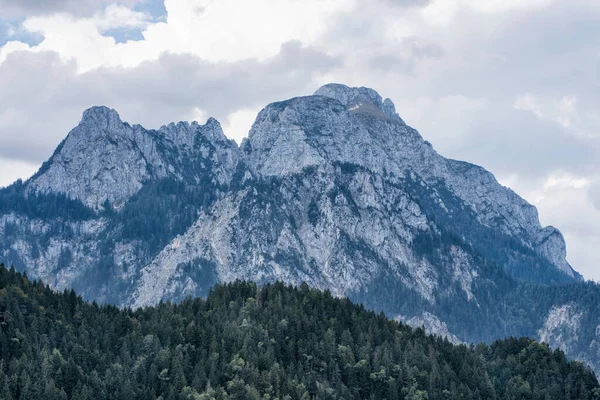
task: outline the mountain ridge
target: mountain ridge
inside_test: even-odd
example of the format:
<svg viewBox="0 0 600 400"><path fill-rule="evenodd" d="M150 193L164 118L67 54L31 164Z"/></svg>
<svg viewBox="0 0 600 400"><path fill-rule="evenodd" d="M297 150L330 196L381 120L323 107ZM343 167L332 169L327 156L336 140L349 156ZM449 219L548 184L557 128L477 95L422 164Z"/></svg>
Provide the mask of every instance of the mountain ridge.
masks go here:
<svg viewBox="0 0 600 400"><path fill-rule="evenodd" d="M74 287L88 299L135 307L207 294L213 284L243 279L265 283L280 279L297 285L303 283L363 302L367 306L407 321L427 321L435 329L445 329L462 341L488 341L516 332L534 337L549 323L543 334L577 358L600 337L587 321L581 341L565 343L551 322L568 314L554 311L566 305L551 288L582 284L582 277L567 263L564 239L556 228L540 226L536 208L497 182L492 174L480 166L444 158L397 114L393 102L371 89L329 84L317 90L316 94L269 104L259 114L247 137L239 146L226 138L218 121L210 117L205 124L178 122L153 130L121 121L116 111L103 107L90 108L48 161L31 180L0 191L0 259L59 288ZM576 314L597 315L590 305L574 297ZM540 317L525 309L518 296L534 303ZM590 355L587 361L600 368L600 353ZM530 296L538 286L542 287L543 301ZM515 326L508 329L497 322L503 320Z"/></svg>
<svg viewBox="0 0 600 400"><path fill-rule="evenodd" d="M40 192L54 191L64 193L75 199L81 200L86 206L96 210L102 209L104 201L108 200L112 205L119 207L141 188L145 181L160 179L172 175L179 179L194 179L193 174L199 171L187 171L185 167L172 162L179 157L205 157L210 150L205 147L214 147L218 144L225 151L230 150L235 146L225 136L219 123L212 117L204 124L181 122L177 124L172 123L157 130L147 130L140 125L132 125L121 120L118 113L113 109L101 106L86 109L78 126L71 131L46 164L27 182L31 191ZM213 162L217 166L227 162L227 156ZM230 178L223 176L218 179L222 182ZM206 143L200 143L201 138L206 139Z"/></svg>

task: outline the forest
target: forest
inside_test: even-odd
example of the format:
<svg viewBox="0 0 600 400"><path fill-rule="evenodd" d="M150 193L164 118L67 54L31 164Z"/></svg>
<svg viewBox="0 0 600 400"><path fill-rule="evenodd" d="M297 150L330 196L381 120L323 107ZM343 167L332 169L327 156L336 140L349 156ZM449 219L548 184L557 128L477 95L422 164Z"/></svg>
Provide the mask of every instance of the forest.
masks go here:
<svg viewBox="0 0 600 400"><path fill-rule="evenodd" d="M275 283L262 286L247 282L237 282L215 286L206 298L187 299L178 304L162 303L154 307L134 310L85 302L73 291L55 292L42 282L28 279L26 275L0 266L0 398L4 400L47 399L117 400L152 399L158 400L259 399L271 400L346 399L600 399L600 387L594 373L581 363L567 360L562 352L526 338L510 338L487 345L453 345L448 340L426 334L422 329L413 329L324 291Z"/></svg>

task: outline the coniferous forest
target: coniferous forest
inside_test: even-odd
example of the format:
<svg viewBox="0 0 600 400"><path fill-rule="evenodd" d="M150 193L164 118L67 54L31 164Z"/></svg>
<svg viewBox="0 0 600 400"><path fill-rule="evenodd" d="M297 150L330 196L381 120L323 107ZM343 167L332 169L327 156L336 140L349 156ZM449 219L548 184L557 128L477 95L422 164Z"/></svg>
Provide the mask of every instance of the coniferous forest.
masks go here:
<svg viewBox="0 0 600 400"><path fill-rule="evenodd" d="M562 352L525 338L500 340L490 345L456 346L443 339L427 335L422 329L412 329L327 292L310 289L305 285L297 288L278 283L258 287L252 283L239 282L216 286L205 299L188 299L179 304L162 303L155 307L137 310L121 310L113 306L85 302L72 291L56 293L43 283L30 280L24 275L0 266L0 398L5 400L46 399L124 399L279 399L283 400L334 399L600 399L600 387L592 371L580 363L568 361Z"/></svg>

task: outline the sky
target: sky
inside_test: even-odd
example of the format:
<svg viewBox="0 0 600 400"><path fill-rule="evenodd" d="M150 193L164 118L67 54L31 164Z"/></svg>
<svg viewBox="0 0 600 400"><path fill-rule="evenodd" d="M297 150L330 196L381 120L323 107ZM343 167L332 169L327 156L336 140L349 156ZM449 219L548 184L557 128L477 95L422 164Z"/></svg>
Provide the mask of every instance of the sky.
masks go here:
<svg viewBox="0 0 600 400"><path fill-rule="evenodd" d="M222 0L0 0L0 187L32 174L80 119L84 109L97 104L115 108L124 120L155 129L172 121L218 119L227 135L239 142L246 135L258 111L268 103L311 93L323 84L332 82L371 87L394 101L401 117L445 156L477 163L538 208L542 225L555 225L566 237L569 262L588 279L600 280L600 31L600 1L591 0Z"/></svg>

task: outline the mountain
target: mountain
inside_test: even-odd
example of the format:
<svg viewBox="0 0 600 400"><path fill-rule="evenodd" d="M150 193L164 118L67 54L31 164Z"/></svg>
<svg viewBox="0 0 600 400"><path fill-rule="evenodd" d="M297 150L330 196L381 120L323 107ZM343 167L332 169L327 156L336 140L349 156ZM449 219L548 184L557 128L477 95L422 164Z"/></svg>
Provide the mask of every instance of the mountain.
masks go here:
<svg viewBox="0 0 600 400"><path fill-rule="evenodd" d="M186 300L180 304L166 303L134 311L86 303L72 291L56 293L42 283L28 280L26 276L0 266L0 396L3 400L24 399L76 399L80 400L137 399L372 399L600 399L600 386L593 372L578 362L569 362L563 353L528 339L508 339L476 347L458 346L438 337L427 336L422 329L414 330L350 302L303 285L299 288L277 283L259 287L255 284L240 282L215 287L205 299Z"/></svg>
<svg viewBox="0 0 600 400"><path fill-rule="evenodd" d="M198 184L208 176L220 184L227 183L231 179L230 172L237 161L237 150L235 144L226 138L217 120L209 119L205 125L182 123L164 126L157 131L149 131L138 125L132 126L121 121L116 111L103 107L94 107L85 111L80 123L59 146L50 159L27 184L29 192L39 193L58 192L80 201L86 206L95 210L102 209L107 201L111 206L120 208L148 182L167 178Z"/></svg>
<svg viewBox="0 0 600 400"><path fill-rule="evenodd" d="M426 326L459 342L489 342L507 336L528 336L542 339L600 370L600 289L587 282L567 263L564 238L556 228L540 226L536 209L479 166L444 158L397 114L393 103L373 90L332 84L320 88L315 94L268 105L259 114L246 140L239 146L226 139L217 120L209 119L205 125L178 122L153 131L123 123L115 111L99 106L86 111L80 123L33 178L0 191L0 252L3 262L42 279L57 289L74 288L87 299L133 307L156 304L162 300L182 300L187 296L206 296L213 284L244 279L262 284L276 280L328 290L337 296L347 296L396 319Z"/></svg>
<svg viewBox="0 0 600 400"><path fill-rule="evenodd" d="M79 125L71 131L52 156L31 179L24 183L18 182L3 191L1 202L4 241L4 260L31 273L58 288L71 287L83 288L88 297L114 301L120 288L102 287L113 274L113 259L119 258L121 268L127 269L128 261L135 265L150 261L152 256L178 234L182 233L195 220L199 207L210 203L230 181L238 161L239 152L236 144L226 138L217 120L209 119L205 125L183 123L167 125L156 131L122 122L115 111L104 107L95 107L85 111Z"/></svg>

